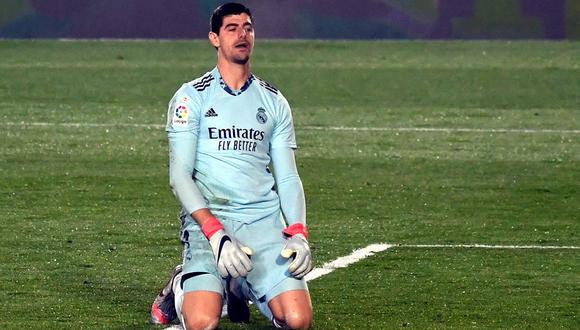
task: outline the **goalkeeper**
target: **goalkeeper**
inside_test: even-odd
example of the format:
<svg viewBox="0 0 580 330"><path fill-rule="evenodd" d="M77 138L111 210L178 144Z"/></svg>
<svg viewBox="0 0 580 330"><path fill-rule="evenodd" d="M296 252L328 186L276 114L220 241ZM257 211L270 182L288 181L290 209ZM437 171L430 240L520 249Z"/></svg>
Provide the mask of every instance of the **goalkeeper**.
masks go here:
<svg viewBox="0 0 580 330"><path fill-rule="evenodd" d="M170 102L167 125L170 158L169 167L171 187L182 206L181 218L182 224L181 238L184 245L183 264L177 267L171 279L152 306L152 322L160 324L170 323L177 315L187 329L210 329L218 326L224 300L228 303L228 314L233 321L247 322L249 318L248 300L253 301L259 310L277 327L296 329L310 328L312 321L312 306L304 276L313 268L307 230L304 191L296 168L294 152L297 146L290 107L279 90L250 73L250 58L254 45L253 19L249 9L240 4L229 3L216 8L211 18L210 42L217 51L217 66L205 75L181 86Z"/></svg>

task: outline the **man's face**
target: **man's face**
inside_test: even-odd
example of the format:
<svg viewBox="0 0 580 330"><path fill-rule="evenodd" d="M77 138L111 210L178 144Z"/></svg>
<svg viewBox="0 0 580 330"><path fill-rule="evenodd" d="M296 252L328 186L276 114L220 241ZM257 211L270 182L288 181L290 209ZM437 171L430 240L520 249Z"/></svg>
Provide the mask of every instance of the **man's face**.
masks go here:
<svg viewBox="0 0 580 330"><path fill-rule="evenodd" d="M247 14L243 13L242 14L225 16L221 27L220 28L219 35L212 32L209 33L210 42L218 49L219 56L222 57L228 61L239 64L245 64L248 62L254 46L254 32L252 23L250 18Z"/></svg>

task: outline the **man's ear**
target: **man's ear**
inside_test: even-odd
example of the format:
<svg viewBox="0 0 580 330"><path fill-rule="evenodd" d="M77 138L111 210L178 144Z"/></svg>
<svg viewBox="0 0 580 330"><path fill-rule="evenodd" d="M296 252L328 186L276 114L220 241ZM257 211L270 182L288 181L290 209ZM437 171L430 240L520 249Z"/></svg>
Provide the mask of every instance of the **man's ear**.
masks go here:
<svg viewBox="0 0 580 330"><path fill-rule="evenodd" d="M208 38L211 44L216 48L218 48L220 44L218 35L214 32L209 32L208 34Z"/></svg>

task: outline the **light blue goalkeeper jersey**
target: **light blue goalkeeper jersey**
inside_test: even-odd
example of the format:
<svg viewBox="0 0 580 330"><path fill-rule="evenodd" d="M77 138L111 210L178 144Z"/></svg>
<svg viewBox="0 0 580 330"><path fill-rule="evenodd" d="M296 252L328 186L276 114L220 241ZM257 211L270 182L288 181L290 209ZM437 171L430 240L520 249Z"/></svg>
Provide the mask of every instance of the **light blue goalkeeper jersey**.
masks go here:
<svg viewBox="0 0 580 330"><path fill-rule="evenodd" d="M170 102L166 129L169 135L170 141L177 141L170 157L174 167L183 167L177 164L185 163L184 169L190 172L203 197L205 205L200 205L190 202L191 198L176 193L183 207L183 212L187 215L202 207L207 207L218 217L226 217L247 223L255 221L280 211L280 203L278 195L275 190L275 180L269 169L271 150L277 148L296 148L296 144L291 111L287 101L278 90L266 82L252 75L239 91L231 90L223 81L217 67L201 77L181 86ZM194 154L193 169L187 166L187 154ZM174 159L182 157L186 161L181 161Z"/></svg>

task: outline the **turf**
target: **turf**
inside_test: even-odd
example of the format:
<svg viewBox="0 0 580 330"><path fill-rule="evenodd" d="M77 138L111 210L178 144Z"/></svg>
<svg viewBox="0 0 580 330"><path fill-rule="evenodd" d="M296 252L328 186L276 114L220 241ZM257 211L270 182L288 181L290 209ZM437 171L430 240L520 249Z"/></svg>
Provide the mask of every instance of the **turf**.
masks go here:
<svg viewBox="0 0 580 330"><path fill-rule="evenodd" d="M311 241L317 266L372 243L430 244L482 243L486 244L580 246L580 59L578 42L443 42L259 41L254 58L253 72L279 87L292 105L299 146L298 163L307 196ZM3 303L1 329L155 329L147 324L150 303L172 268L180 259L178 206L167 185L167 147L164 129L167 102L179 85L208 71L215 63L215 53L205 41L66 42L52 41L0 41L0 232L0 299ZM460 328L580 328L580 250L540 250L422 249L400 246L310 282L317 329ZM223 320L223 329L267 328L269 324L254 311L250 326L238 326Z"/></svg>

